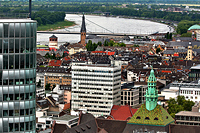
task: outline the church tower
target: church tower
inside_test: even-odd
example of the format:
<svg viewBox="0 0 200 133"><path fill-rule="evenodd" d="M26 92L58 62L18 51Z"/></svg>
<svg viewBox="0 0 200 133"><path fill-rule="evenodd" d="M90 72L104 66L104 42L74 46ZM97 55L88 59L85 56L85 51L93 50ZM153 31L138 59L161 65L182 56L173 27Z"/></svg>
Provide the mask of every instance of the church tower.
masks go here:
<svg viewBox="0 0 200 133"><path fill-rule="evenodd" d="M82 23L80 33L81 31L81 42L79 42L83 45L85 45L86 41L85 43L86 35L86 30L85 21L85 17L83 13L82 19Z"/></svg>
<svg viewBox="0 0 200 133"><path fill-rule="evenodd" d="M153 69L150 71L150 75L148 79L148 90L146 90L146 96L145 94L146 99L146 103L142 104L140 108L137 111L127 123L130 130L130 131L137 132L139 131L144 132L169 132L169 124L174 123L174 120L169 114L162 106L157 104L158 98L158 92L156 88L156 78L154 74L154 70Z"/></svg>
<svg viewBox="0 0 200 133"><path fill-rule="evenodd" d="M188 60L192 60L193 56L192 57L193 54L192 45L190 41L188 47L187 51L187 55L186 59Z"/></svg>
<svg viewBox="0 0 200 133"><path fill-rule="evenodd" d="M146 100L146 109L150 111L154 109L157 105L158 96L158 92L156 88L156 78L154 74L154 70L152 69L150 73L150 75L147 82L148 82L148 90L146 92L146 96L145 94Z"/></svg>

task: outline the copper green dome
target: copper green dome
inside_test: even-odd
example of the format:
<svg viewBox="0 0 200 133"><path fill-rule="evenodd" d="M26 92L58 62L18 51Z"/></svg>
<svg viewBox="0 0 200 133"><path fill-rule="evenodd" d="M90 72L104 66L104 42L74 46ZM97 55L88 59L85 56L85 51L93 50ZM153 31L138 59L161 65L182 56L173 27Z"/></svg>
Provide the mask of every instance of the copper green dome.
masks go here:
<svg viewBox="0 0 200 133"><path fill-rule="evenodd" d="M194 25L192 26L187 30L191 30L198 29L200 30L200 26L198 25Z"/></svg>

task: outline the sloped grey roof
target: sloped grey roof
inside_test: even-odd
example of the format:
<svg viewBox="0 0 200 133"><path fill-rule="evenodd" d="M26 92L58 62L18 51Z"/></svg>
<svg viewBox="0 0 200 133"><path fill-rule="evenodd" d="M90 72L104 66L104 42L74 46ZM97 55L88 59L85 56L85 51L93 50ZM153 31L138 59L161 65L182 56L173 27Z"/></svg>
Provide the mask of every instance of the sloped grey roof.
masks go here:
<svg viewBox="0 0 200 133"><path fill-rule="evenodd" d="M174 54L174 50L166 50L162 53L165 54Z"/></svg>
<svg viewBox="0 0 200 133"><path fill-rule="evenodd" d="M170 42L165 46L171 46L169 47L178 46L188 47L189 43L189 41L187 42L176 42L172 41ZM196 45L199 46L200 46L200 42L191 42L192 46Z"/></svg>

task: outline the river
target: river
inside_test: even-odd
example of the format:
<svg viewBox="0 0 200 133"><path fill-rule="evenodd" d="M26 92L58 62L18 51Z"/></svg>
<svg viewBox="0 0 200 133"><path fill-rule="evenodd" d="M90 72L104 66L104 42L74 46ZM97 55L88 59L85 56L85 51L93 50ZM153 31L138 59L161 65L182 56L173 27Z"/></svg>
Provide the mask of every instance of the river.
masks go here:
<svg viewBox="0 0 200 133"><path fill-rule="evenodd" d="M168 25L163 24L150 21L146 20L130 19L126 18L112 17L99 16L91 15L85 15L86 28L88 32L104 32L108 33L112 32L117 33L126 33L145 34L149 34L157 32L161 33L172 32ZM65 20L66 19L70 21L74 21L77 25L70 27L66 28L65 30L70 31L80 31L81 24L82 22L82 15L72 14L66 14ZM66 34L55 34L58 38L59 45L60 44L62 44L66 42L75 43L79 41L80 41L80 35ZM39 42L42 44L48 44L49 37L52 35L48 34L37 34L37 42Z"/></svg>

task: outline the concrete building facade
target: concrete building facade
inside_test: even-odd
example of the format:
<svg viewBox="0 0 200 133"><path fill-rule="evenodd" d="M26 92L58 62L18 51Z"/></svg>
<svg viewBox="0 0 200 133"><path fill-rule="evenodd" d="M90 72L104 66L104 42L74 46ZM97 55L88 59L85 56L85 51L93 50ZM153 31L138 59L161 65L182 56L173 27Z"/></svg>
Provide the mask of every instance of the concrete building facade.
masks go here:
<svg viewBox="0 0 200 133"><path fill-rule="evenodd" d="M73 62L72 65L72 97L71 104L72 111L79 109L87 109L87 112L93 114L94 116L98 116L103 115L108 116L111 108L112 108L112 105L120 105L121 82L121 66L117 66L109 64L90 64L78 62Z"/></svg>

